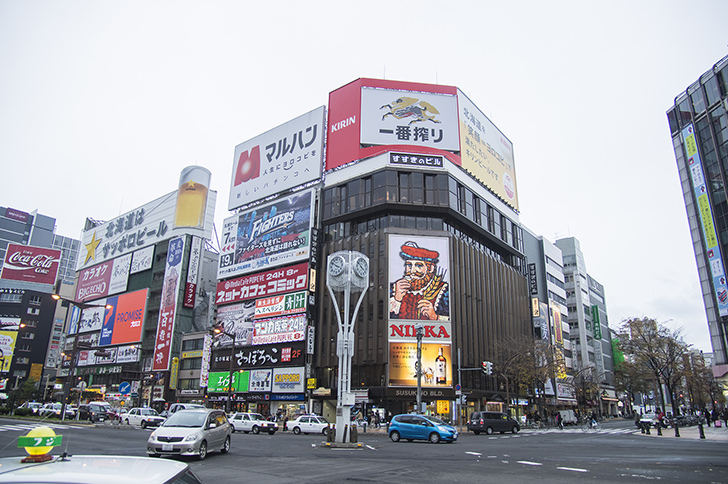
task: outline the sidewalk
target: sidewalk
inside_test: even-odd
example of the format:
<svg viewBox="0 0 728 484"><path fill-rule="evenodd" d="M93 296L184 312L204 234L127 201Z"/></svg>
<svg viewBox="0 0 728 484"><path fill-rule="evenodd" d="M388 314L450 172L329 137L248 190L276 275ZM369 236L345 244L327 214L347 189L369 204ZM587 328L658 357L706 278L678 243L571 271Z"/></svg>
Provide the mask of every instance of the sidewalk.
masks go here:
<svg viewBox="0 0 728 484"><path fill-rule="evenodd" d="M699 426L682 427L678 429L679 431L680 438L685 439L721 441L728 441L728 431L725 427L717 428L711 426L703 425L703 432L706 439L700 439ZM669 438L676 438L674 428L670 427L671 428L662 429L662 436L658 435L657 429L650 429L650 435L644 434L637 430L632 434L634 435L660 439Z"/></svg>

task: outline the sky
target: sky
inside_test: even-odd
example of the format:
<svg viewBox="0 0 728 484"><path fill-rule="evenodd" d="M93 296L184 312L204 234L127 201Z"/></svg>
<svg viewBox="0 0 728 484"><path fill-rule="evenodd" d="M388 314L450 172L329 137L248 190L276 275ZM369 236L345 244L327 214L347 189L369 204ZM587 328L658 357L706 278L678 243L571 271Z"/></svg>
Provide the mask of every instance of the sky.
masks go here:
<svg viewBox="0 0 728 484"><path fill-rule="evenodd" d="M720 0L584 1L316 1L56 1L0 1L0 205L56 217L59 235L80 238L85 217L106 221L176 189L181 169L190 165L202 165L212 172L211 190L217 190L216 226L218 235L226 216L234 146L328 102L328 93L362 76L458 86L513 143L522 224L551 241L572 236L579 240L589 274L605 286L609 324L614 329L631 317L652 317L681 333L697 350L712 351L666 113L680 93L728 53L728 2Z"/></svg>

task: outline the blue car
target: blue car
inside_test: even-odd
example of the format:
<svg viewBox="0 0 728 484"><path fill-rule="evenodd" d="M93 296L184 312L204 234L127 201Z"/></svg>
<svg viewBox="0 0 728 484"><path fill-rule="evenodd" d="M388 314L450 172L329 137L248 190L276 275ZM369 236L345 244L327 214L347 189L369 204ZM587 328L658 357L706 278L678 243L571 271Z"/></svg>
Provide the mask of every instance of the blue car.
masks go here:
<svg viewBox="0 0 728 484"><path fill-rule="evenodd" d="M393 442L397 442L402 439L406 439L410 442L414 440L428 440L433 443L439 443L441 440L449 443L456 441L458 437L457 430L452 426L435 417L412 414L401 414L393 417L389 426L389 437Z"/></svg>

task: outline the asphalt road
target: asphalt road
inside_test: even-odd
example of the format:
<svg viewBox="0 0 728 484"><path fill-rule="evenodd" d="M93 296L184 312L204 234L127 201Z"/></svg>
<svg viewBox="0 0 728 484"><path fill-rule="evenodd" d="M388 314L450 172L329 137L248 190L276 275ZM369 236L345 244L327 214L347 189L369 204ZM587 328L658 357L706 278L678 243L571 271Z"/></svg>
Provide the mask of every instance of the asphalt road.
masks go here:
<svg viewBox="0 0 728 484"><path fill-rule="evenodd" d="M666 430L663 437L639 435L631 421L608 422L602 432L582 432L578 427L545 432L523 431L518 434L474 435L464 432L456 443L435 445L427 442L391 442L384 431L359 434L361 447L354 449L328 448L321 435L294 435L289 432L280 432L272 436L234 433L230 454L211 454L203 461L184 459L204 482L216 484L249 482L264 483L392 482L403 483L498 482L581 483L585 480L616 483L654 481L676 483L711 483L728 482L727 439L719 439L710 433L705 440L688 437L689 429L682 429L687 438L675 438ZM150 430L125 427L72 425L55 428L56 433L63 435L63 445L54 454L64 450L71 454L115 454L145 456L145 444ZM17 437L26 433L36 422L0 419L0 457L23 455L24 451L16 447Z"/></svg>

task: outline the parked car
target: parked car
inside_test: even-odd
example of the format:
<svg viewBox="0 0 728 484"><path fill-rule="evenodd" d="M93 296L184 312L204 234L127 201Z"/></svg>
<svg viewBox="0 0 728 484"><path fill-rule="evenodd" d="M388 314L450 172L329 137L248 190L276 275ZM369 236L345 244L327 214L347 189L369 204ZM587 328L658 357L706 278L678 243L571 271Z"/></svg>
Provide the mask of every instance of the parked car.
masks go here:
<svg viewBox="0 0 728 484"><path fill-rule="evenodd" d="M167 416L170 416L177 412L181 410L192 409L205 409L206 407L200 404L182 403L173 403L167 411Z"/></svg>
<svg viewBox="0 0 728 484"><path fill-rule="evenodd" d="M46 403L39 409L37 414L41 417L47 418L50 417L55 417L60 418L62 409L62 403ZM70 406L66 406L65 413L65 418L74 418L75 414L74 410Z"/></svg>
<svg viewBox="0 0 728 484"><path fill-rule="evenodd" d="M233 432L240 431L247 433L251 432L258 435L261 431L267 432L272 436L278 429L278 425L274 422L266 420L262 415L255 413L246 413L236 412L230 420L233 427Z"/></svg>
<svg viewBox="0 0 728 484"><path fill-rule="evenodd" d="M496 431L502 434L506 432L511 432L516 435L520 430L520 426L518 422L512 418L508 417L505 413L499 412L473 412L468 423L468 430L477 435L483 432L489 435Z"/></svg>
<svg viewBox="0 0 728 484"><path fill-rule="evenodd" d="M0 482L41 482L49 484L96 484L100 482L107 484L127 484L132 476L134 484L203 484L193 473L187 463L170 460L163 461L142 457L99 455L77 455L73 454L40 463L22 463L20 457L8 457L0 458Z"/></svg>
<svg viewBox="0 0 728 484"><path fill-rule="evenodd" d="M435 417L422 415L408 414L401 414L393 417L389 426L389 437L394 442L398 442L402 439L406 439L410 442L414 440L428 440L433 443L439 443L441 440L449 443L456 441L458 437L458 431L452 426Z"/></svg>
<svg viewBox="0 0 728 484"><path fill-rule="evenodd" d="M313 433L321 433L326 436L328 427L334 428L334 425L330 423L323 417L315 415L301 415L287 424L288 428L292 430L294 434L298 434L302 433L306 434Z"/></svg>
<svg viewBox="0 0 728 484"><path fill-rule="evenodd" d="M204 409L191 409L176 412L172 415L159 427L150 434L147 444L147 452L149 456L156 457L164 455L196 455L201 461L207 456L208 450L218 450L223 453L227 453L230 447L232 427L229 423L225 414L222 410L202 408Z"/></svg>
<svg viewBox="0 0 728 484"><path fill-rule="evenodd" d="M79 420L86 420L92 422L103 422L109 420L113 420L117 419L117 415L108 402L91 402L87 404L81 404L78 408Z"/></svg>
<svg viewBox="0 0 728 484"><path fill-rule="evenodd" d="M123 414L123 422L129 425L140 426L144 429L149 426L153 426L156 427L164 423L165 419L158 414L155 409L144 407L136 407L129 410L127 413Z"/></svg>
<svg viewBox="0 0 728 484"><path fill-rule="evenodd" d="M644 414L643 414L641 418L640 419L640 424L642 425L646 425L650 427L655 427L657 426L658 418L656 413L654 412L648 412Z"/></svg>
<svg viewBox="0 0 728 484"><path fill-rule="evenodd" d="M43 407L43 404L39 402L30 402L26 401L17 408L22 409L26 409L30 410L32 414L38 414L39 410Z"/></svg>

